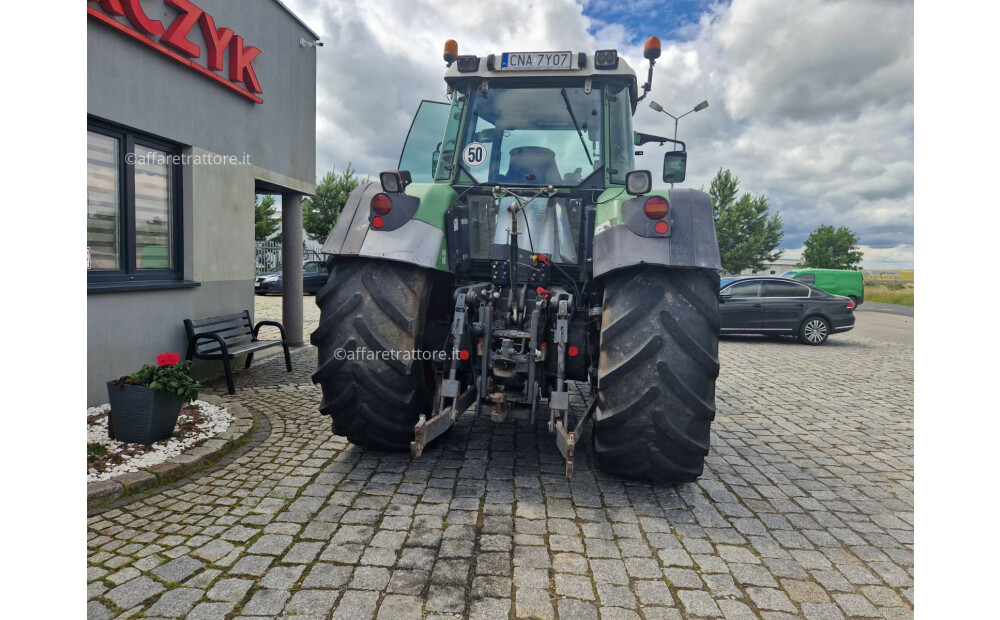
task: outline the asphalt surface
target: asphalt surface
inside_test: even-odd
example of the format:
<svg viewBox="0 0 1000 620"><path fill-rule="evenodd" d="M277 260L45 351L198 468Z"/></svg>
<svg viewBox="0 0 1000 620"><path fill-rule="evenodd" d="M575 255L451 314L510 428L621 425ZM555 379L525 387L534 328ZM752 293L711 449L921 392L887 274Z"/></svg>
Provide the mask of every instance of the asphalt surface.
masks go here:
<svg viewBox="0 0 1000 620"><path fill-rule="evenodd" d="M280 355L236 371L237 393L222 399L240 403L254 414L260 439L222 465L88 518L88 618L245 618L348 619L469 618L480 619L741 619L913 618L913 359L911 317L873 311L858 313L858 327L819 346L803 346L792 339L728 338L721 342L716 415L704 476L695 483L676 486L631 482L593 469L586 443L581 445L572 482L565 479L559 454L544 424L509 420L498 425L467 412L442 440L431 445L420 459L357 448L330 434L329 419L318 414L319 390L309 381L317 350L306 345L293 353L294 373L285 373ZM257 319L280 318L281 298L258 298ZM306 332L314 330L318 317L312 297L304 299ZM573 390L571 405L578 412L589 396L585 386Z"/></svg>

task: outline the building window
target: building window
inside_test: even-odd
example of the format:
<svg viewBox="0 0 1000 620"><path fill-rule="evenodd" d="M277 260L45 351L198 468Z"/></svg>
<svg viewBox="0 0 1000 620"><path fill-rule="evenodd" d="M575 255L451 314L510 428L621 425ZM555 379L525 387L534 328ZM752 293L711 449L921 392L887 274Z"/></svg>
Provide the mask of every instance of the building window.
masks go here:
<svg viewBox="0 0 1000 620"><path fill-rule="evenodd" d="M88 148L87 243L89 255L88 285L94 285L138 282L181 280L183 275L181 262L180 179L179 150L176 145L113 126L90 122L88 126Z"/></svg>

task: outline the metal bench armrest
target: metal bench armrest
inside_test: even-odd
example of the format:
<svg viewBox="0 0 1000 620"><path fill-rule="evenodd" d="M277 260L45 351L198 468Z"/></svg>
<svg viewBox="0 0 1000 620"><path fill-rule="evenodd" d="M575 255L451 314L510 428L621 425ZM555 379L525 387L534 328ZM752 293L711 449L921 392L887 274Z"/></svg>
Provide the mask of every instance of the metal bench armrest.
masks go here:
<svg viewBox="0 0 1000 620"><path fill-rule="evenodd" d="M228 351L228 347L224 339L219 335L215 333L204 333L200 334L195 334L192 343L191 343L194 348L194 355L197 357L201 357L197 350L197 343L201 340L205 339L209 340L213 340L219 343L220 347L220 353L224 358L228 358L229 354Z"/></svg>
<svg viewBox="0 0 1000 620"><path fill-rule="evenodd" d="M253 329L253 337L255 340L258 338L258 334L260 327L265 326L274 326L279 329L282 341L286 341L286 336L284 327L280 322L268 320L262 320L255 325Z"/></svg>

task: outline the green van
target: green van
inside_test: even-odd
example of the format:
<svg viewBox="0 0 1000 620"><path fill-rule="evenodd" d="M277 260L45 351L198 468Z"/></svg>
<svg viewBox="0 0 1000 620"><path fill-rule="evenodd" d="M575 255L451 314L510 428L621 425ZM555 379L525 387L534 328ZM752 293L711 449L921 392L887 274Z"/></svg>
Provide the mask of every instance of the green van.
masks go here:
<svg viewBox="0 0 1000 620"><path fill-rule="evenodd" d="M864 301L864 291L862 273L858 271L804 268L790 271L783 273L781 277L798 280L831 294L850 297L857 307Z"/></svg>

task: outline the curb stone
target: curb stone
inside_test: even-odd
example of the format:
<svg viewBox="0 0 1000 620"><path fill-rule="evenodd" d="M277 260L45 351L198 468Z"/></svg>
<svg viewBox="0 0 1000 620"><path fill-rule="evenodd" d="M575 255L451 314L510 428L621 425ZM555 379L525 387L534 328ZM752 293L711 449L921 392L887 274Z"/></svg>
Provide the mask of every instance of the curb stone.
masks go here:
<svg viewBox="0 0 1000 620"><path fill-rule="evenodd" d="M87 510L99 508L128 495L145 491L170 482L199 469L208 462L213 461L237 447L250 437L253 426L253 415L243 406L235 402L228 402L218 395L206 394L199 399L225 409L233 418L229 428L189 450L158 464L143 468L136 472L125 473L105 481L89 482L87 486Z"/></svg>

